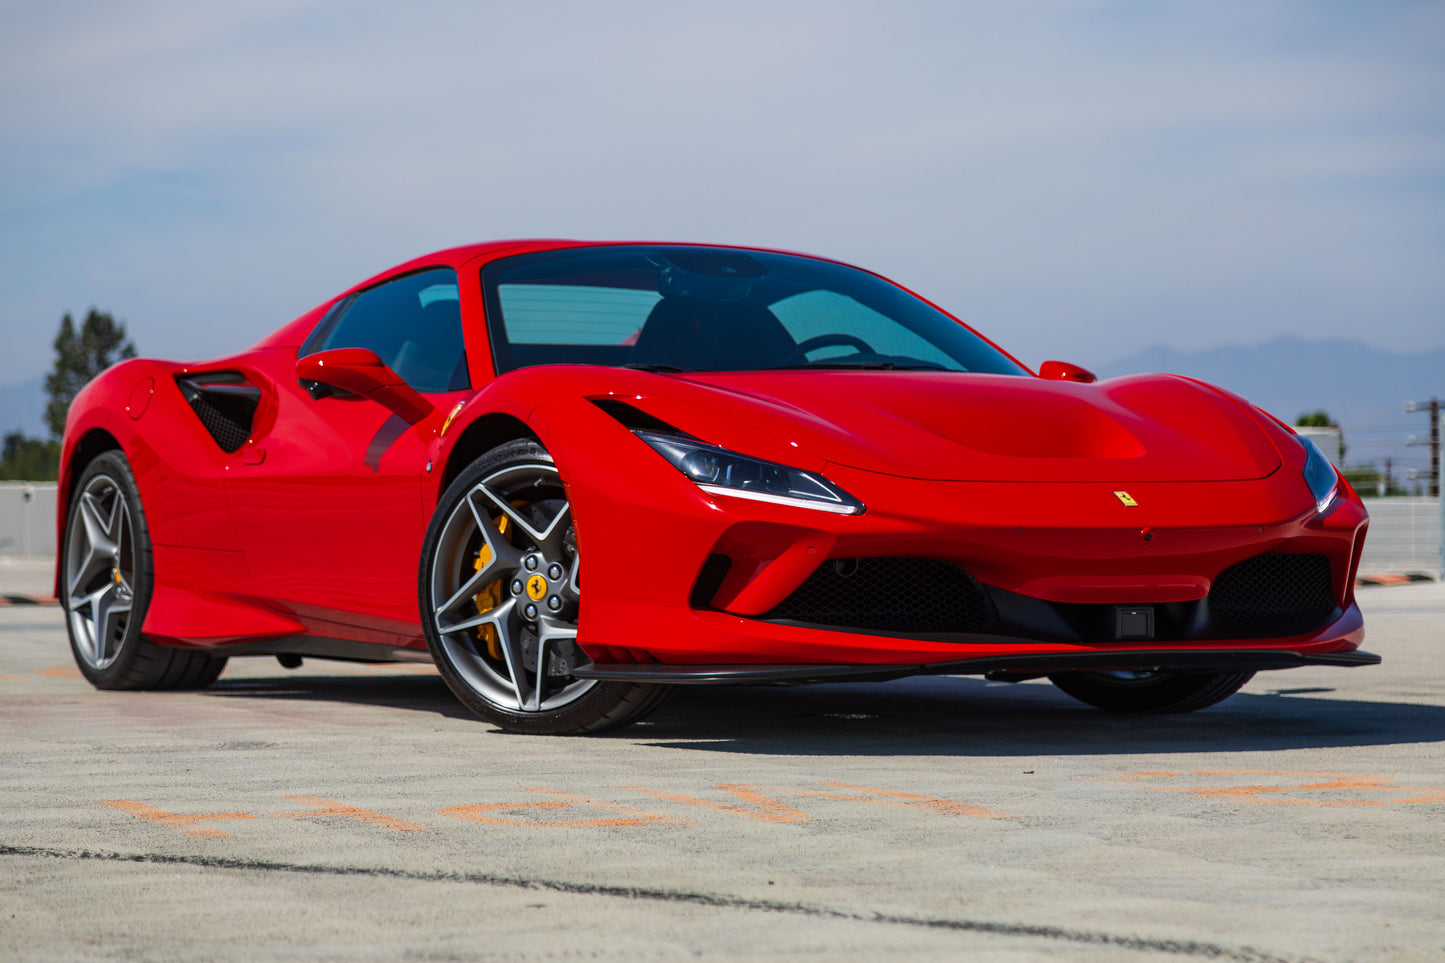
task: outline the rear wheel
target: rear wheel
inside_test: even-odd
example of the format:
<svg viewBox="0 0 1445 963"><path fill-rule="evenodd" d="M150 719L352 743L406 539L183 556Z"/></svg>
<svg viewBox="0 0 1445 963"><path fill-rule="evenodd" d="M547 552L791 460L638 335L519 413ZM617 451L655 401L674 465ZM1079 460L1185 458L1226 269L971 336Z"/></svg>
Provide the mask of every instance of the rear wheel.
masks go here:
<svg viewBox="0 0 1445 963"><path fill-rule="evenodd" d="M153 562L148 530L133 474L122 452L106 451L92 460L80 477L71 503L63 546L61 601L65 608L72 651L82 674L97 688L123 690L200 688L211 684L223 670L226 660L197 651L157 645L140 634L153 587Z"/></svg>
<svg viewBox="0 0 1445 963"><path fill-rule="evenodd" d="M1217 703L1233 694L1253 677L1254 672L1232 673L1175 673L1164 671L1079 672L1055 673L1047 677L1055 686L1076 699L1102 709L1119 712L1172 713L1195 711Z"/></svg>
<svg viewBox="0 0 1445 963"><path fill-rule="evenodd" d="M580 589L577 543L569 504L552 457L536 441L520 440L497 447L467 468L443 494L425 538L419 576L420 610L429 648L441 674L460 701L482 717L507 730L537 734L574 734L599 732L635 721L660 704L670 692L669 687L579 679L571 671L588 660L576 644Z"/></svg>

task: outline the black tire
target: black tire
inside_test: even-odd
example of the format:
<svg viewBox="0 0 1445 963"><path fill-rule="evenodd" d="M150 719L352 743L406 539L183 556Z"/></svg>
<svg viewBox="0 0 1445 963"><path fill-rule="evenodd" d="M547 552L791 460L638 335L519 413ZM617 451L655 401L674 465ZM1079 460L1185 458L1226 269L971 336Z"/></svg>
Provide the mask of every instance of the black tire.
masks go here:
<svg viewBox="0 0 1445 963"><path fill-rule="evenodd" d="M97 688L111 690L167 690L204 688L214 682L224 668L227 659L198 651L156 644L142 635L141 628L152 596L154 573L151 543L134 476L122 451L105 451L87 465L76 484L61 548L61 599L72 651L81 674ZM129 605L126 611L114 611L118 605Z"/></svg>
<svg viewBox="0 0 1445 963"><path fill-rule="evenodd" d="M552 457L533 440L518 440L498 446L469 465L442 494L425 536L418 575L419 607L424 632L435 664L452 692L472 712L503 729L520 733L557 735L598 733L635 722L658 707L672 692L669 686L578 680L565 671L586 658L572 640L558 633L575 632L578 592L575 536L571 532L570 511ZM534 580L543 579L537 595L530 596ZM483 532L480 517L489 518L490 532ZM535 616L524 615L530 597ZM494 620L485 625L472 624L479 617ZM544 610L556 601L556 615ZM531 570L524 567L529 558L537 563ZM511 667L520 663L516 681Z"/></svg>
<svg viewBox="0 0 1445 963"><path fill-rule="evenodd" d="M1174 673L1161 671L1144 673L1117 673L1077 671L1050 675L1049 680L1062 691L1087 704L1110 711L1140 713L1179 713L1195 711L1217 703L1232 695L1253 677L1254 672L1232 673Z"/></svg>

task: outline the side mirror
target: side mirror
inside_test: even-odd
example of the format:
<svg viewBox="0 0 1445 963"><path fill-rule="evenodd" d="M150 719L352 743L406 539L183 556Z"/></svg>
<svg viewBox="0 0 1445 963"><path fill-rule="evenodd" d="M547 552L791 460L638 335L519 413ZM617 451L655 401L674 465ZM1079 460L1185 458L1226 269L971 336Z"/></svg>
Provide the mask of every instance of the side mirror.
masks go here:
<svg viewBox="0 0 1445 963"><path fill-rule="evenodd" d="M1039 377L1043 379L1071 381L1082 383L1093 383L1098 379L1094 373L1082 367L1068 362L1056 360L1044 361L1039 370Z"/></svg>
<svg viewBox="0 0 1445 963"><path fill-rule="evenodd" d="M315 392L307 382L370 399L384 406L411 424L419 423L436 409L433 405L407 384L372 351L364 348L338 348L317 353L297 360L296 369L298 379L316 396Z"/></svg>

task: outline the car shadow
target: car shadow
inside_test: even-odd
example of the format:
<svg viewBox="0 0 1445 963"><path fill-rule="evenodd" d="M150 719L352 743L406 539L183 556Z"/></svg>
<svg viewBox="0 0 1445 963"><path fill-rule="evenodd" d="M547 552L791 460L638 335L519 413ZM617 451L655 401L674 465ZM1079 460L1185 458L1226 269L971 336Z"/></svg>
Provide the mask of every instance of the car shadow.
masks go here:
<svg viewBox="0 0 1445 963"><path fill-rule="evenodd" d="M197 693L206 697L342 703L424 712L450 718L476 721L476 717L456 700L440 676L379 672L373 677L315 673L300 670L284 676L228 678L224 675L210 686Z"/></svg>
<svg viewBox="0 0 1445 963"><path fill-rule="evenodd" d="M841 684L789 689L699 689L667 704L649 719L623 733L645 744L663 748L770 755L888 755L973 756L1096 755L1331 748L1445 741L1445 707L1405 703L1358 701L1327 696L1333 689L1308 688L1238 693L1216 706L1193 713L1156 715L1107 713L1081 704L1049 685L992 683L972 678L916 677L883 684Z"/></svg>
<svg viewBox="0 0 1445 963"><path fill-rule="evenodd" d="M1106 713L1079 703L1049 685L991 683L977 678L916 677L886 682L783 687L769 686L680 687L670 700L645 720L602 737L650 747L729 753L811 756L881 755L984 756L1084 755L1297 749L1445 742L1445 707L1408 703L1360 701L1332 696L1336 689L1315 687L1262 689L1260 683L1206 710L1180 715L1131 715ZM299 672L284 677L222 679L201 693L209 697L351 703L474 720L437 676L402 674L357 677ZM482 733L505 735L478 720Z"/></svg>

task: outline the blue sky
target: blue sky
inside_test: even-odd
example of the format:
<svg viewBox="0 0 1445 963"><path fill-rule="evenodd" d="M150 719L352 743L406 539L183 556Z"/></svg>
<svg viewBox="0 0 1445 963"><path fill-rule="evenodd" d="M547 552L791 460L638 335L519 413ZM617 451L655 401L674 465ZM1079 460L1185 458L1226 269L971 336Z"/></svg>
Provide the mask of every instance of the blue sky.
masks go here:
<svg viewBox="0 0 1445 963"><path fill-rule="evenodd" d="M1393 351L1445 345L1445 2L851 2L611 3L66 2L0 5L0 386L44 373L60 313L98 306L124 318L142 354L193 359L235 351L371 272L435 248L498 237L644 238L762 244L825 254L878 269L948 307L1033 365L1051 356L1097 365L1159 342L1187 350L1295 336L1356 338Z"/></svg>

